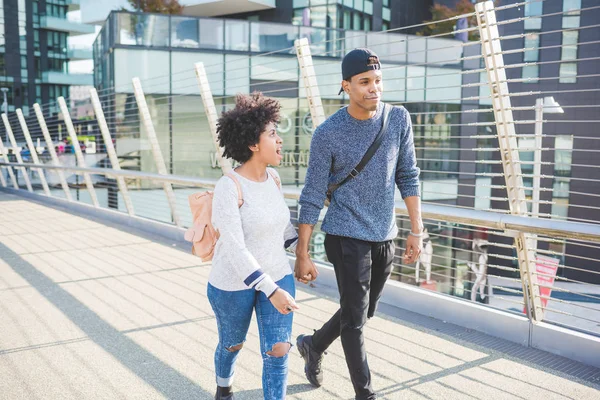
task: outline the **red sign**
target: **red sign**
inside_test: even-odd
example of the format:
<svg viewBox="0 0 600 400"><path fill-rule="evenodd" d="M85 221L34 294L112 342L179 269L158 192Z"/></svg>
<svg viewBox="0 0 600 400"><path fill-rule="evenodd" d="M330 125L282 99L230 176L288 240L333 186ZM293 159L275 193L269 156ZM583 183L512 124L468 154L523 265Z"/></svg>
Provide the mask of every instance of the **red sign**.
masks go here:
<svg viewBox="0 0 600 400"><path fill-rule="evenodd" d="M553 284L556 276L559 264L559 260L555 258L539 255L536 258L536 264L537 280L539 287L541 299L542 307L546 308L552 289Z"/></svg>
<svg viewBox="0 0 600 400"><path fill-rule="evenodd" d="M559 264L559 259L541 255L537 255L536 260L537 284L538 282L541 299L542 308L546 308L549 299L551 295L552 287L556 276ZM526 309L524 309L523 313L527 313Z"/></svg>

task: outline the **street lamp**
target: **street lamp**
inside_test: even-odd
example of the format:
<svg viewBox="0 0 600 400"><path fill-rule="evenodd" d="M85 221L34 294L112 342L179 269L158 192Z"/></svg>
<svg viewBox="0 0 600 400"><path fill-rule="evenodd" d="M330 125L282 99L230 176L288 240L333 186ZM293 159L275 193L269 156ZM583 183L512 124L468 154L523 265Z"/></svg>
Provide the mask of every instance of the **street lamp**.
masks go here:
<svg viewBox="0 0 600 400"><path fill-rule="evenodd" d="M542 146L542 136L543 114L562 114L564 111L558 102L556 102L552 95L546 97L536 99L535 112L535 126L534 159L534 163L532 189L532 216L537 217L539 216L540 187L541 176Z"/></svg>

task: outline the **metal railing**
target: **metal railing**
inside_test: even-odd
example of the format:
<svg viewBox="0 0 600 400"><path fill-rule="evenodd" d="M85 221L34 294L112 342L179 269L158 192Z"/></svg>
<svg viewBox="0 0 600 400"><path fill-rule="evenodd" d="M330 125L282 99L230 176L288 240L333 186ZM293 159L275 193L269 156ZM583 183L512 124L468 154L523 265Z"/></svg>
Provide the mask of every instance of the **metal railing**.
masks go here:
<svg viewBox="0 0 600 400"><path fill-rule="evenodd" d="M30 146L17 113L10 113L0 133L4 139L12 126L15 141L0 152L9 153L1 165L3 184L23 188L27 177L34 192L43 189L39 171L44 171L51 196L70 198L96 205L166 222L185 226L191 222L185 195L198 188L210 188L221 174L219 158L211 132L215 114L234 106L234 93L259 90L280 100L283 114L278 130L284 141L284 159L280 170L290 207L297 214L297 199L303 183L311 134L316 124L348 103L347 97L339 97L339 59L334 58L328 48L347 50L354 45L369 46L382 58L386 102L405 106L410 112L422 185L421 194L430 247L417 265L395 264L394 279L519 313L526 311L532 320L559 323L598 334L600 321L600 256L598 190L600 141L593 128L597 123L595 93L600 90L598 75L592 71L600 44L593 36L600 6L562 9L562 0L531 0L494 8L491 2L478 4L473 12L444 21L475 20L477 24L424 37L406 34L406 29L421 29L429 23L382 32L346 32L340 37L309 44L303 48L310 58L294 59L292 47L252 54L227 54L215 61L214 53L203 66L210 90L199 89L195 65L170 64L171 73L158 71L138 80L138 92L127 82L98 90L88 103L80 101L78 107L92 110L93 119L73 117L69 125L65 115L76 113L54 102L38 106L40 115L24 117L31 141L44 138L48 152L39 155L41 164L33 163ZM408 224L401 203L396 210L401 233L397 240L400 253ZM312 255L325 261L321 231L312 238ZM543 4L540 14L524 15L531 4ZM77 142L95 151L76 156ZM541 20L546 27L523 30L523 26L538 26L530 22ZM56 158L47 154L54 146L59 149ZM314 74L306 77L303 71L312 65ZM470 41L455 39L465 34L473 36ZM204 103L209 94L213 106ZM546 28L560 20L560 26ZM561 108L563 114L549 114Z"/></svg>

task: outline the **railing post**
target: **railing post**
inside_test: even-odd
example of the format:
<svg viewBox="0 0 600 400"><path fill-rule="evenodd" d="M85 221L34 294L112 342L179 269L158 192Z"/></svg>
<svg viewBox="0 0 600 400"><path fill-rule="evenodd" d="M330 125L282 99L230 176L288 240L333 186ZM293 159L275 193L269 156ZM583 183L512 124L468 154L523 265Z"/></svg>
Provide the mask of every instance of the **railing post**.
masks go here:
<svg viewBox="0 0 600 400"><path fill-rule="evenodd" d="M142 87L139 78L136 77L132 79L134 92L140 115L144 125L151 147L154 160L159 174L164 175L168 175L165 164L150 114ZM170 207L173 220L177 226L182 226L181 221L178 215L176 205L176 198L171 184L164 181L163 186Z"/></svg>
<svg viewBox="0 0 600 400"><path fill-rule="evenodd" d="M295 40L295 46L301 74L303 80L312 120L314 129L326 119L321 99L311 54L309 42L307 38L303 38Z"/></svg>
<svg viewBox="0 0 600 400"><path fill-rule="evenodd" d="M10 162L8 156L7 149L5 148L1 137L0 138L0 152L4 161L4 162L8 163ZM19 189L13 169L9 164L8 166L6 166L13 185L14 189L18 190ZM6 182L4 181L4 177L0 168L0 174L2 177L2 182L3 186L6 186Z"/></svg>
<svg viewBox="0 0 600 400"><path fill-rule="evenodd" d="M37 154L37 151L32 141L31 136L21 109L17 109L16 112L18 118L28 147L30 151L31 156L33 163L37 164L41 164L41 163ZM46 195L50 197L51 195L47 181L44 172L41 168L36 168L37 172L44 191Z"/></svg>
<svg viewBox="0 0 600 400"><path fill-rule="evenodd" d="M223 149L219 146L217 132L217 123L218 115L204 66L202 62L195 63L195 71L204 107L213 141L216 151L218 163L224 175L225 174L232 170L232 161L223 156Z"/></svg>
<svg viewBox="0 0 600 400"><path fill-rule="evenodd" d="M120 165L118 159L112 140L108 126L106 122L99 97L95 88L91 88L90 91L91 99L96 117L110 161L113 169L120 170ZM122 195L129 215L133 216L135 215L134 210L125 180L122 176L117 176L116 178L119 189Z"/></svg>
<svg viewBox="0 0 600 400"><path fill-rule="evenodd" d="M2 119L5 126L6 132L16 157L18 163L23 164L23 160L20 153L20 149L17 145L14 135L6 114L2 113ZM26 167L15 167L21 170L28 190L29 192L33 192L32 186L28 175Z"/></svg>
<svg viewBox="0 0 600 400"><path fill-rule="evenodd" d="M38 103L35 103L33 106L35 112L42 132L47 146L48 151L51 157L52 161L55 166L59 166L61 165L55 149L41 109ZM70 190L63 171L61 170L57 170L58 177L66 197L67 201L72 201L72 198Z"/></svg>
<svg viewBox="0 0 600 400"><path fill-rule="evenodd" d="M74 150L79 167L83 168L87 167L86 163L80 148L78 139L64 98L62 96L57 99L61 110L68 133L72 143L73 150ZM94 207L99 208L99 204L90 174L86 172L83 173L85 183L93 203Z"/></svg>
<svg viewBox="0 0 600 400"><path fill-rule="evenodd" d="M514 215L527 215L527 206L524 189L514 122L513 117L501 46L493 2L486 1L475 5L477 21L481 40L482 52L486 67L499 143L503 169L506 182L510 212ZM515 243L517 251L525 305L529 311L532 322L537 322L543 320L543 310L535 272L536 268L535 235L519 232L515 238Z"/></svg>

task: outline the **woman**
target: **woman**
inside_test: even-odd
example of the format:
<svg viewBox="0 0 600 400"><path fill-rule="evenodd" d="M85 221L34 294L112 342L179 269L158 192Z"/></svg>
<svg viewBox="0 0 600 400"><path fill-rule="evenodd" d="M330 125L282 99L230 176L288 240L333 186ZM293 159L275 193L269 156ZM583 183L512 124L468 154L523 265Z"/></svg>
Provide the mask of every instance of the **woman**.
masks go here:
<svg viewBox="0 0 600 400"><path fill-rule="evenodd" d="M242 164L230 174L221 178L214 189L212 221L220 236L216 246L209 278L208 297L216 317L220 340L214 355L217 385L216 399L233 399L232 387L235 361L245 341L253 310L257 316L263 365L263 397L268 400L284 399L286 394L287 358L291 347L292 311L299 309L294 300L295 289L292 271L284 248L294 246L298 236L290 222L290 213L281 192L278 173L267 165L278 166L282 159L282 141L276 131L276 123L279 119L280 103L257 92L249 96L237 95L235 108L222 114L217 125L218 140L226 156Z"/></svg>

